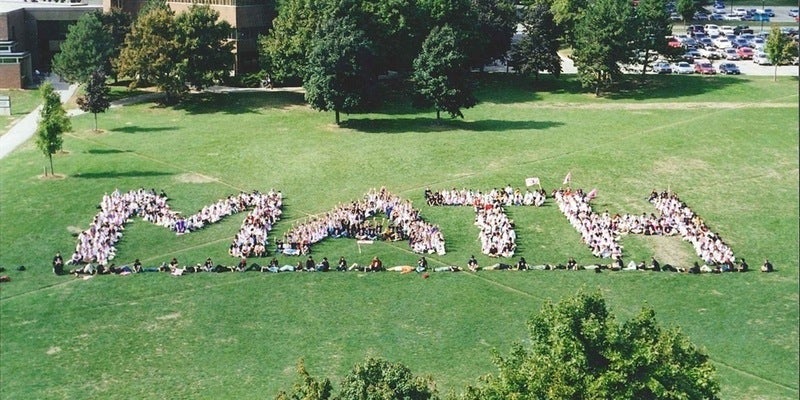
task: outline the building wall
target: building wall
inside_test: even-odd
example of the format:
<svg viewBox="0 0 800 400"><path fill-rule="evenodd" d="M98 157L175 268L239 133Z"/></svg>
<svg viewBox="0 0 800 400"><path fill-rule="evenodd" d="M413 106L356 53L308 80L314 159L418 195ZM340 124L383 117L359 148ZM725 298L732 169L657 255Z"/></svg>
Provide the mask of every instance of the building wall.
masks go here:
<svg viewBox="0 0 800 400"><path fill-rule="evenodd" d="M23 86L21 68L21 64L0 64L0 88L22 88Z"/></svg>

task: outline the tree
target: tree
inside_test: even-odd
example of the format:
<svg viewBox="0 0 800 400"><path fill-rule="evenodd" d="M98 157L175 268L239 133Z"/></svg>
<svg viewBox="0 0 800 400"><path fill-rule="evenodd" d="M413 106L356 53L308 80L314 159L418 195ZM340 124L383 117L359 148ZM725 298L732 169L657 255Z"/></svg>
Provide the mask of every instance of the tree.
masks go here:
<svg viewBox="0 0 800 400"><path fill-rule="evenodd" d="M667 0L639 0L638 6L635 9L634 13L636 32L633 38L633 46L635 50L634 61L642 64L642 78L644 78L649 63L656 60L659 54L668 54L669 48L666 37L672 35L672 25L669 14L667 11Z"/></svg>
<svg viewBox="0 0 800 400"><path fill-rule="evenodd" d="M467 49L470 66L481 66L499 60L505 60L511 45L511 40L516 30L517 18L513 0L471 0L472 13L477 16L477 22L475 26L478 40Z"/></svg>
<svg viewBox="0 0 800 400"><path fill-rule="evenodd" d="M183 55L183 64L181 68L185 73L185 81L194 88L199 90L212 85L216 82L222 80L232 70L234 62L232 41L227 40L231 27L229 23L219 20L219 13L206 5L199 5L193 4L187 11L177 15L176 21L178 36L178 44Z"/></svg>
<svg viewBox="0 0 800 400"><path fill-rule="evenodd" d="M132 19L130 14L117 9L113 9L109 12L103 13L100 16L101 21L112 42L112 51L109 58L104 66L104 70L107 74L112 76L116 82L118 79L118 74L113 62L118 59L126 37L131 30Z"/></svg>
<svg viewBox="0 0 800 400"><path fill-rule="evenodd" d="M774 67L774 75L773 80L777 82L777 70L778 66L787 62L793 57L797 55L797 45L787 36L781 33L780 28L776 26L773 26L765 45L765 51L770 62Z"/></svg>
<svg viewBox="0 0 800 400"><path fill-rule="evenodd" d="M432 378L415 377L407 366L399 363L391 363L382 359L368 358L364 363L355 365L352 370L342 381L340 394L335 399L340 400L404 400L408 399L421 400L436 399L436 392L432 389L433 385Z"/></svg>
<svg viewBox="0 0 800 400"><path fill-rule="evenodd" d="M69 26L65 40L61 44L60 51L53 58L53 70L63 78L69 82L85 83L98 67L103 68L107 66L114 52L114 42L102 23L100 12L91 12L81 16L75 24Z"/></svg>
<svg viewBox="0 0 800 400"><path fill-rule="evenodd" d="M305 98L312 108L322 111L335 111L335 122L340 125L340 112L349 113L360 109L368 104L375 89L374 56L372 44L351 19L347 17L328 19L315 34L313 47L308 59L308 74L304 82L306 93Z"/></svg>
<svg viewBox="0 0 800 400"><path fill-rule="evenodd" d="M688 21L692 21L693 17L696 10L696 5L694 0L677 0L676 6L676 10L681 17L685 26Z"/></svg>
<svg viewBox="0 0 800 400"><path fill-rule="evenodd" d="M71 123L67 116L60 99L60 96L49 82L42 85L40 90L43 100L43 104L40 114L40 118L36 133L36 146L49 158L50 166L50 171L54 174L52 154L62 149L63 142L62 133L72 130Z"/></svg>
<svg viewBox="0 0 800 400"><path fill-rule="evenodd" d="M320 380L313 377L309 374L302 359L299 359L297 366L298 377L292 388L291 392L287 393L282 391L276 396L276 400L327 400L331 398L332 394L332 386L330 382L327 378Z"/></svg>
<svg viewBox="0 0 800 400"><path fill-rule="evenodd" d="M719 385L715 378L715 369L704 352L698 349L677 329L664 329L657 323L653 309L643 308L637 316L620 326L608 309L599 292L588 294L581 290L575 297L567 298L556 304L546 302L540 313L527 322L531 345L515 344L507 357L495 355L495 364L499 370L498 376L485 376L482 386L468 388L463 398L467 400L490 399L596 399L717 399Z"/></svg>
<svg viewBox="0 0 800 400"><path fill-rule="evenodd" d="M589 4L589 0L553 0L551 9L555 22L560 26L561 30L564 34L564 38L567 44L573 46L575 42L575 27L577 23L582 17L584 11Z"/></svg>
<svg viewBox="0 0 800 400"><path fill-rule="evenodd" d="M538 79L540 71L548 71L556 77L560 76L561 70L561 59L558 53L561 33L560 27L555 22L549 4L544 1L538 0L526 7L522 23L525 29L525 33L521 40L512 45L510 65L518 72L527 75L533 74Z"/></svg>
<svg viewBox="0 0 800 400"><path fill-rule="evenodd" d="M165 91L165 102L170 103L178 99L186 90L184 82L186 75L185 66L182 62L182 51L178 38L178 28L171 9L163 7L152 7L148 12L139 15L125 41L125 45L121 51L117 66L120 75L132 78L131 87L136 87L154 83L159 90Z"/></svg>
<svg viewBox="0 0 800 400"><path fill-rule="evenodd" d="M455 31L448 25L434 28L423 43L422 50L418 57L414 60L414 69L412 77L416 92L425 104L432 104L436 110L437 120L440 119L440 111L447 111L452 118L459 117L464 118L461 108L469 108L474 106L477 102L472 93L467 61Z"/></svg>
<svg viewBox="0 0 800 400"><path fill-rule="evenodd" d="M85 112L91 112L94 116L94 130L97 131L97 114L104 112L110 107L110 90L106 84L106 74L100 69L93 72L86 85L85 90L85 94L78 98L77 102L81 110Z"/></svg>
<svg viewBox="0 0 800 400"><path fill-rule="evenodd" d="M272 23L273 27L266 35L259 38L259 44L262 67L268 70L271 78L278 82L302 82L308 72L308 62L313 43L314 34L320 21L326 20L330 14L331 1L293 0L285 0L278 9L278 14Z"/></svg>
<svg viewBox="0 0 800 400"><path fill-rule="evenodd" d="M621 75L620 63L629 60L630 48L630 32L628 27L632 25L631 6L627 0L595 0L590 4L577 24L575 30L576 37L574 51L572 56L578 71L578 77L584 87L595 87L595 95L599 95L602 88L606 87Z"/></svg>

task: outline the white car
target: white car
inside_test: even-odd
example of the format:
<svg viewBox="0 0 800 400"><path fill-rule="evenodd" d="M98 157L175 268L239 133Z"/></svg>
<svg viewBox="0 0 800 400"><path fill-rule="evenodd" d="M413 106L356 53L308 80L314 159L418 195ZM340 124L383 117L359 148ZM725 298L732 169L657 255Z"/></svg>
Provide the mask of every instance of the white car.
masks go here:
<svg viewBox="0 0 800 400"><path fill-rule="evenodd" d="M727 36L728 35L734 35L734 27L732 26L723 26L719 28L720 33Z"/></svg>
<svg viewBox="0 0 800 400"><path fill-rule="evenodd" d="M789 16L792 17L798 17L799 14L800 16L800 9L790 9L788 13Z"/></svg>
<svg viewBox="0 0 800 400"><path fill-rule="evenodd" d="M724 49L732 47L732 45L731 41L724 37L720 37L714 40L714 44L717 48Z"/></svg>
<svg viewBox="0 0 800 400"><path fill-rule="evenodd" d="M724 49L725 59L730 61L734 61L742 59L741 58L735 48L728 48Z"/></svg>
<svg viewBox="0 0 800 400"><path fill-rule="evenodd" d="M680 74L693 74L694 72L694 68L687 62L680 62L676 64L675 64L673 68L672 69L673 73Z"/></svg>
<svg viewBox="0 0 800 400"><path fill-rule="evenodd" d="M771 63L766 53L759 52L759 53L754 54L753 58L753 62L756 64L761 65L771 65Z"/></svg>
<svg viewBox="0 0 800 400"><path fill-rule="evenodd" d="M698 49L698 51L701 57L708 59L719 59L720 57L720 53L718 49L711 47L708 47L704 48Z"/></svg>
<svg viewBox="0 0 800 400"><path fill-rule="evenodd" d="M712 24L706 24L704 27L704 32L710 36L719 36L720 32L720 30L719 26Z"/></svg>

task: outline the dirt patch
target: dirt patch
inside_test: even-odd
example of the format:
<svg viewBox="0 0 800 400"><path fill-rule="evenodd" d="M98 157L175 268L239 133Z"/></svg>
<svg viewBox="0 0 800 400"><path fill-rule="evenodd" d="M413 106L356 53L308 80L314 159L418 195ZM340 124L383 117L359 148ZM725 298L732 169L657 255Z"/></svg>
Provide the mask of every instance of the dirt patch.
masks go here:
<svg viewBox="0 0 800 400"><path fill-rule="evenodd" d="M684 242L677 236L650 236L647 240L650 244L652 248L654 256L662 265L666 264L670 264L674 266L681 266L685 267L690 266L695 256L691 253L689 244Z"/></svg>
<svg viewBox="0 0 800 400"><path fill-rule="evenodd" d="M176 312L177 313L173 313L158 317L155 318L158 320L166 320L177 319L181 317L181 314Z"/></svg>
<svg viewBox="0 0 800 400"><path fill-rule="evenodd" d="M65 229L72 235L75 236L79 234L84 230L79 227L75 226L69 226Z"/></svg>
<svg viewBox="0 0 800 400"><path fill-rule="evenodd" d="M661 175L680 175L685 174L688 172L709 170L710 168L709 164L703 160L695 159L685 159L674 157L668 157L662 159L656 160L653 166L653 173Z"/></svg>
<svg viewBox="0 0 800 400"><path fill-rule="evenodd" d="M50 174L46 175L38 175L37 177L41 180L62 180L66 178L66 175L62 174Z"/></svg>
<svg viewBox="0 0 800 400"><path fill-rule="evenodd" d="M57 346L51 346L46 352L47 355L53 355L58 353L61 352L61 348Z"/></svg>
<svg viewBox="0 0 800 400"><path fill-rule="evenodd" d="M178 182L185 183L207 183L216 182L217 180L211 177L205 175L194 173L186 173L175 176L175 178Z"/></svg>

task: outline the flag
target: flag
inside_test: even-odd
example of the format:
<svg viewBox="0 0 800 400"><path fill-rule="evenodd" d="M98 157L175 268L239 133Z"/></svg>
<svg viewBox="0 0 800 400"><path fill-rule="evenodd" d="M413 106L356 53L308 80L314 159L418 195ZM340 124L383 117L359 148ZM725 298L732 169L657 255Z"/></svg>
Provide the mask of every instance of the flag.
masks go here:
<svg viewBox="0 0 800 400"><path fill-rule="evenodd" d="M571 170L565 177L563 183L561 184L566 185L570 184L571 178Z"/></svg>
<svg viewBox="0 0 800 400"><path fill-rule="evenodd" d="M587 197L587 200L591 200L595 198L597 194L597 189L595 188L589 192L586 197Z"/></svg>
<svg viewBox="0 0 800 400"><path fill-rule="evenodd" d="M540 185L540 181L538 177L529 177L531 178L527 178L525 181L526 186Z"/></svg>

